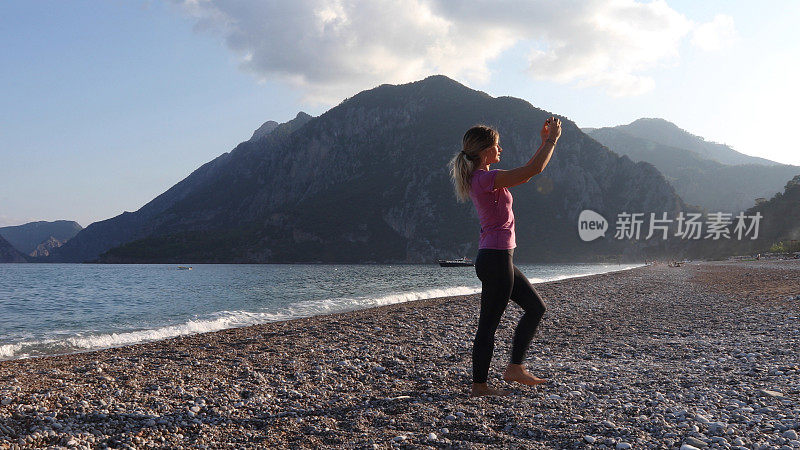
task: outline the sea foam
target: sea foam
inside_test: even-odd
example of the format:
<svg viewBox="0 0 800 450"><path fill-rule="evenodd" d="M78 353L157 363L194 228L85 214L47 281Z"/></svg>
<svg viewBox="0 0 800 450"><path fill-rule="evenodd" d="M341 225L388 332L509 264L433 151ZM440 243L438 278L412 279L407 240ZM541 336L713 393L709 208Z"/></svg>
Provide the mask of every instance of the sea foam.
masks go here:
<svg viewBox="0 0 800 450"><path fill-rule="evenodd" d="M89 334L79 333L65 338L65 331L51 333L52 338L0 345L0 359L10 359L68 353L116 347L195 334L306 317L342 312L433 298L475 294L480 292L480 286L455 286L453 287L406 291L379 296L340 297L314 300L301 301L273 311L220 311L205 317L196 317L185 322L144 329L107 333ZM599 273L596 269L585 273L569 273L543 277L529 278L532 283L538 283L587 276ZM630 265L622 266L615 265L607 267L619 270L627 270L641 265ZM601 274L617 270L601 270Z"/></svg>
<svg viewBox="0 0 800 450"><path fill-rule="evenodd" d="M298 302L287 307L273 312L231 311L222 311L205 318L196 318L183 323L168 325L156 328L113 333L82 335L58 339L34 340L0 346L0 359L20 358L30 356L39 356L116 347L195 334L280 321L347 311L439 297L473 294L480 291L478 287L459 286L447 288L421 290L374 297L333 298Z"/></svg>

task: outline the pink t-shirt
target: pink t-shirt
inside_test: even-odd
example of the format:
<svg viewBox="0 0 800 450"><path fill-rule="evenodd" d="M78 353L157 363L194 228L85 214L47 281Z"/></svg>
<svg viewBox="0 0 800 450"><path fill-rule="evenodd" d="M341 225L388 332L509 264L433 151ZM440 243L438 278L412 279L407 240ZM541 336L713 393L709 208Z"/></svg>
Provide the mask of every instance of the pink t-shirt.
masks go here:
<svg viewBox="0 0 800 450"><path fill-rule="evenodd" d="M507 188L493 189L495 177L498 169L487 171L479 169L472 174L470 196L475 206L480 220L481 228L479 249L511 249L516 248L514 215L512 209L513 199L511 194Z"/></svg>

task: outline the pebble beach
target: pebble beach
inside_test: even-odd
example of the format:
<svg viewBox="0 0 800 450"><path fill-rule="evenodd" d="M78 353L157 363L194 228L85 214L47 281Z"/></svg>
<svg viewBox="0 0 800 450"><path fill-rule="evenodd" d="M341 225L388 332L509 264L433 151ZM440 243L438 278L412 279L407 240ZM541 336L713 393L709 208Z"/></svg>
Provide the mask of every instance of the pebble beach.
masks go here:
<svg viewBox="0 0 800 450"><path fill-rule="evenodd" d="M524 448L793 449L800 445L800 260L690 263L681 267L651 266L535 285L549 307L530 349L526 364L531 372L550 381L538 387L510 385L498 379L509 357L511 334L522 311L510 304L497 333L490 383L511 390L510 396L470 398L471 348L478 317L479 295L438 298L351 312L246 327L78 354L0 361L0 448L396 448Z"/></svg>

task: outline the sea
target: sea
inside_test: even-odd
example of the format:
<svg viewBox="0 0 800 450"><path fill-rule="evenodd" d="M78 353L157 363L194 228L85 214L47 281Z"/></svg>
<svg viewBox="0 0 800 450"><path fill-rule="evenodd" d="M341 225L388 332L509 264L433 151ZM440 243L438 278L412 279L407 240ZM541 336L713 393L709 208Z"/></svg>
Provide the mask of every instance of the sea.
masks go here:
<svg viewBox="0 0 800 450"><path fill-rule="evenodd" d="M22 264L0 264L0 360L4 360L88 351L244 326L361 309L428 298L479 293L480 284L473 267L440 267L436 265L279 265L226 265L204 264L191 266L191 270L180 269L178 265ZM516 266L534 283L630 269L639 264L537 264Z"/></svg>

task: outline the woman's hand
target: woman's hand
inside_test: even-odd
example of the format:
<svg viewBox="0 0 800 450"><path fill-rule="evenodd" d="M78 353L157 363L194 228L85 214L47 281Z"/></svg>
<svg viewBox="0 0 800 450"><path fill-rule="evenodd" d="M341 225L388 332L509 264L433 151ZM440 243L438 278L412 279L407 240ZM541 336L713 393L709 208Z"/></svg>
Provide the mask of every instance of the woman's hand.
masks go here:
<svg viewBox="0 0 800 450"><path fill-rule="evenodd" d="M557 141L561 135L561 120L556 118L552 117L546 120L544 128L547 129L547 137L542 140L549 139L555 141Z"/></svg>
<svg viewBox="0 0 800 450"><path fill-rule="evenodd" d="M549 126L548 128L549 123L549 119L547 120L546 120L540 132L540 136L543 145L549 134Z"/></svg>
<svg viewBox="0 0 800 450"><path fill-rule="evenodd" d="M510 170L498 170L495 176L493 189L497 189L512 187L527 182L534 176L542 172L549 162L555 148L555 143L561 135L561 124L560 120L554 117L550 117L545 123L540 133L542 140L542 145L528 163L523 166ZM554 145L544 145L551 142Z"/></svg>

